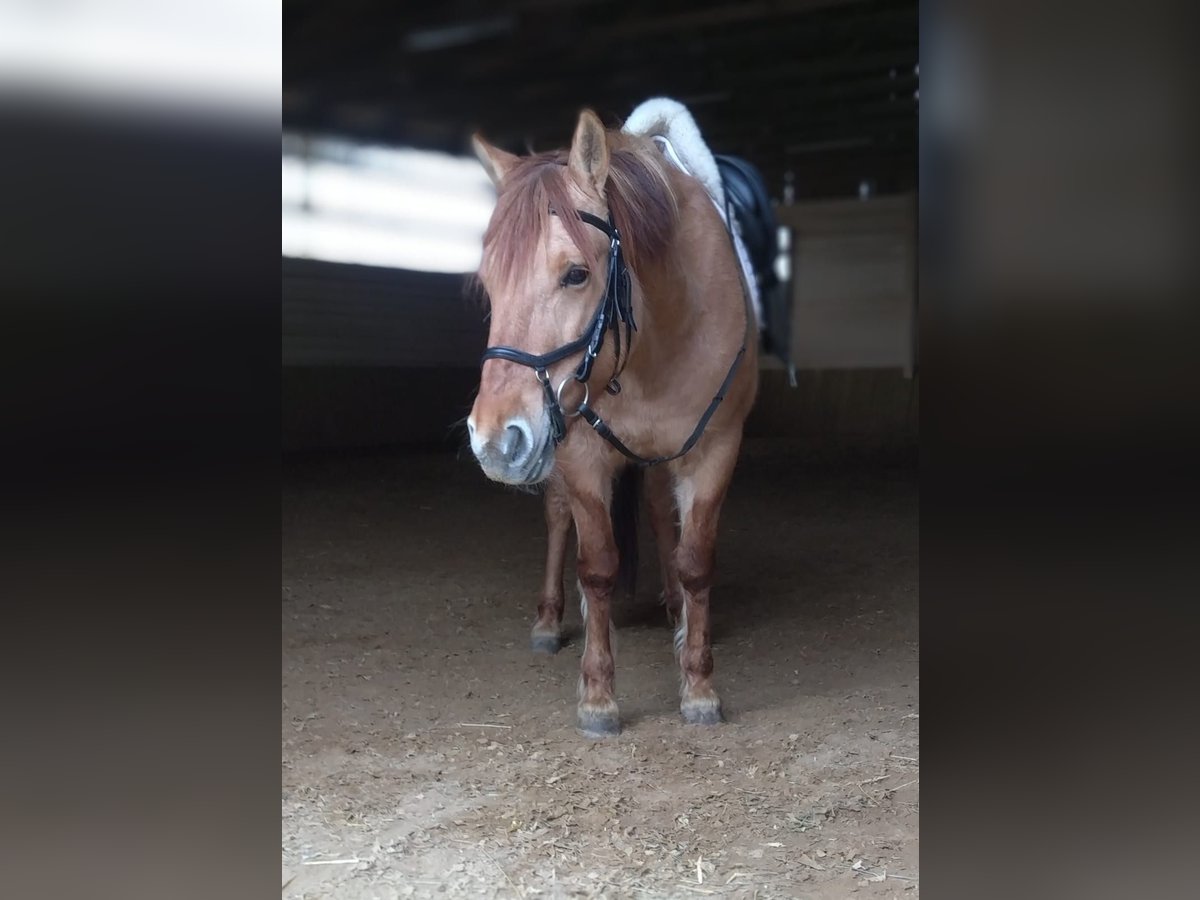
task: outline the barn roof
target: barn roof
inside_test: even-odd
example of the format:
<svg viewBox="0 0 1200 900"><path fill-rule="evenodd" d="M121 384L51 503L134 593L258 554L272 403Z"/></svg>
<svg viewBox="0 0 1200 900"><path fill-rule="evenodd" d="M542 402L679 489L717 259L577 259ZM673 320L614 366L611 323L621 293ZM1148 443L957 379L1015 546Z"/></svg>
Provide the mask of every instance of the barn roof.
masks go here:
<svg viewBox="0 0 1200 900"><path fill-rule="evenodd" d="M494 142L515 151L563 146L579 109L588 105L613 123L649 96L670 95L689 105L714 151L744 156L763 169L773 194L780 196L787 171L793 171L797 197L852 194L862 178L873 179L879 192L909 190L916 185L918 52L918 4L891 0L668 0L652 3L621 3L604 0L456 0L449 2L403 3L392 0L287 0L284 9L284 128L462 153L469 152L469 134L478 127Z"/></svg>

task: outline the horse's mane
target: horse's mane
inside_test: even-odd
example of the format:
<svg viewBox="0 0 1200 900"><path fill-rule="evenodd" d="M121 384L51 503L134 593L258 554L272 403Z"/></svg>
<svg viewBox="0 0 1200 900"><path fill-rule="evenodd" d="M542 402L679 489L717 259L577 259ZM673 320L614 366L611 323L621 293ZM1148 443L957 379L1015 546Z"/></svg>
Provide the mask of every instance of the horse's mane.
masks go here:
<svg viewBox="0 0 1200 900"><path fill-rule="evenodd" d="M555 150L521 158L506 174L498 196L496 208L484 237L484 259L498 283L510 284L522 267L533 258L537 241L545 238L551 209L557 212L569 236L595 272L603 263L602 252L594 252L588 225L578 218L568 185L568 150ZM610 168L605 194L613 219L622 236L623 253L634 274L666 249L679 218L678 203L670 184L663 159L652 142L618 133L610 133Z"/></svg>

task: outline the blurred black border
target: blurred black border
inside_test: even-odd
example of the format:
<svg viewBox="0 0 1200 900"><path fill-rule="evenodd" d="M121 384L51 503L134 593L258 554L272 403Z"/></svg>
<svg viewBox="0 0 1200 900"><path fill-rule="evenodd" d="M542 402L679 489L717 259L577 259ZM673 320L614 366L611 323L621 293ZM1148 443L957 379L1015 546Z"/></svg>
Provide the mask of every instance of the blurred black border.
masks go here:
<svg viewBox="0 0 1200 900"><path fill-rule="evenodd" d="M7 694L11 720L3 750L8 778L4 871L23 896L266 896L278 889L279 642L279 122L160 110L101 107L60 98L5 96L0 111L3 319L3 535ZM64 841L73 864L54 865Z"/></svg>
<svg viewBox="0 0 1200 900"><path fill-rule="evenodd" d="M923 729L925 886L932 896L1158 896L1188 889L1169 861L1194 839L1193 790L1177 792L1159 779L1189 758L1197 723L1172 711L1194 705L1189 688L1200 591L1195 460L1200 457L1200 364L1192 345L1197 329L1195 175L1194 70L1181 37L1195 29L1196 9L1185 4L1023 4L922 2L921 236L922 446L922 666L926 673ZM933 97L953 90L968 116L941 118Z"/></svg>

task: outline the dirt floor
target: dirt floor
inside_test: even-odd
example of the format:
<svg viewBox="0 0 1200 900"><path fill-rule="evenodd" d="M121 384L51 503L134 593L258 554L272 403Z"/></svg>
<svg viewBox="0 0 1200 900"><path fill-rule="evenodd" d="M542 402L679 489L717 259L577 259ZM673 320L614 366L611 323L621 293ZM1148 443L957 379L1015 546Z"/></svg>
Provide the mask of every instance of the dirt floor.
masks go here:
<svg viewBox="0 0 1200 900"><path fill-rule="evenodd" d="M678 717L678 677L647 534L638 597L617 604L617 694L624 730L618 738L592 743L573 728L580 646L577 638L555 657L534 657L528 648L545 540L539 499L488 484L471 461L447 455L400 455L288 463L283 497L282 858L284 898L543 897L916 897L919 893L918 485L915 464L836 464L811 458L789 444L751 442L743 454L722 522L713 604L716 681L729 722L717 728L686 727ZM578 636L579 614L570 577L566 624Z"/></svg>

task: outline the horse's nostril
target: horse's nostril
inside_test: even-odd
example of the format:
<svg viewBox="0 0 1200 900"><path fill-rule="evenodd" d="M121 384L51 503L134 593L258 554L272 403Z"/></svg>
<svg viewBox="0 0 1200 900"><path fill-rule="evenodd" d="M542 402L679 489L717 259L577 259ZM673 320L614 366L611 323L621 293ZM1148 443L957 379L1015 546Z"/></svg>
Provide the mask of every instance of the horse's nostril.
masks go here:
<svg viewBox="0 0 1200 900"><path fill-rule="evenodd" d="M525 461L533 448L525 430L516 425L509 425L506 429L504 444L506 457L512 462L519 465Z"/></svg>

